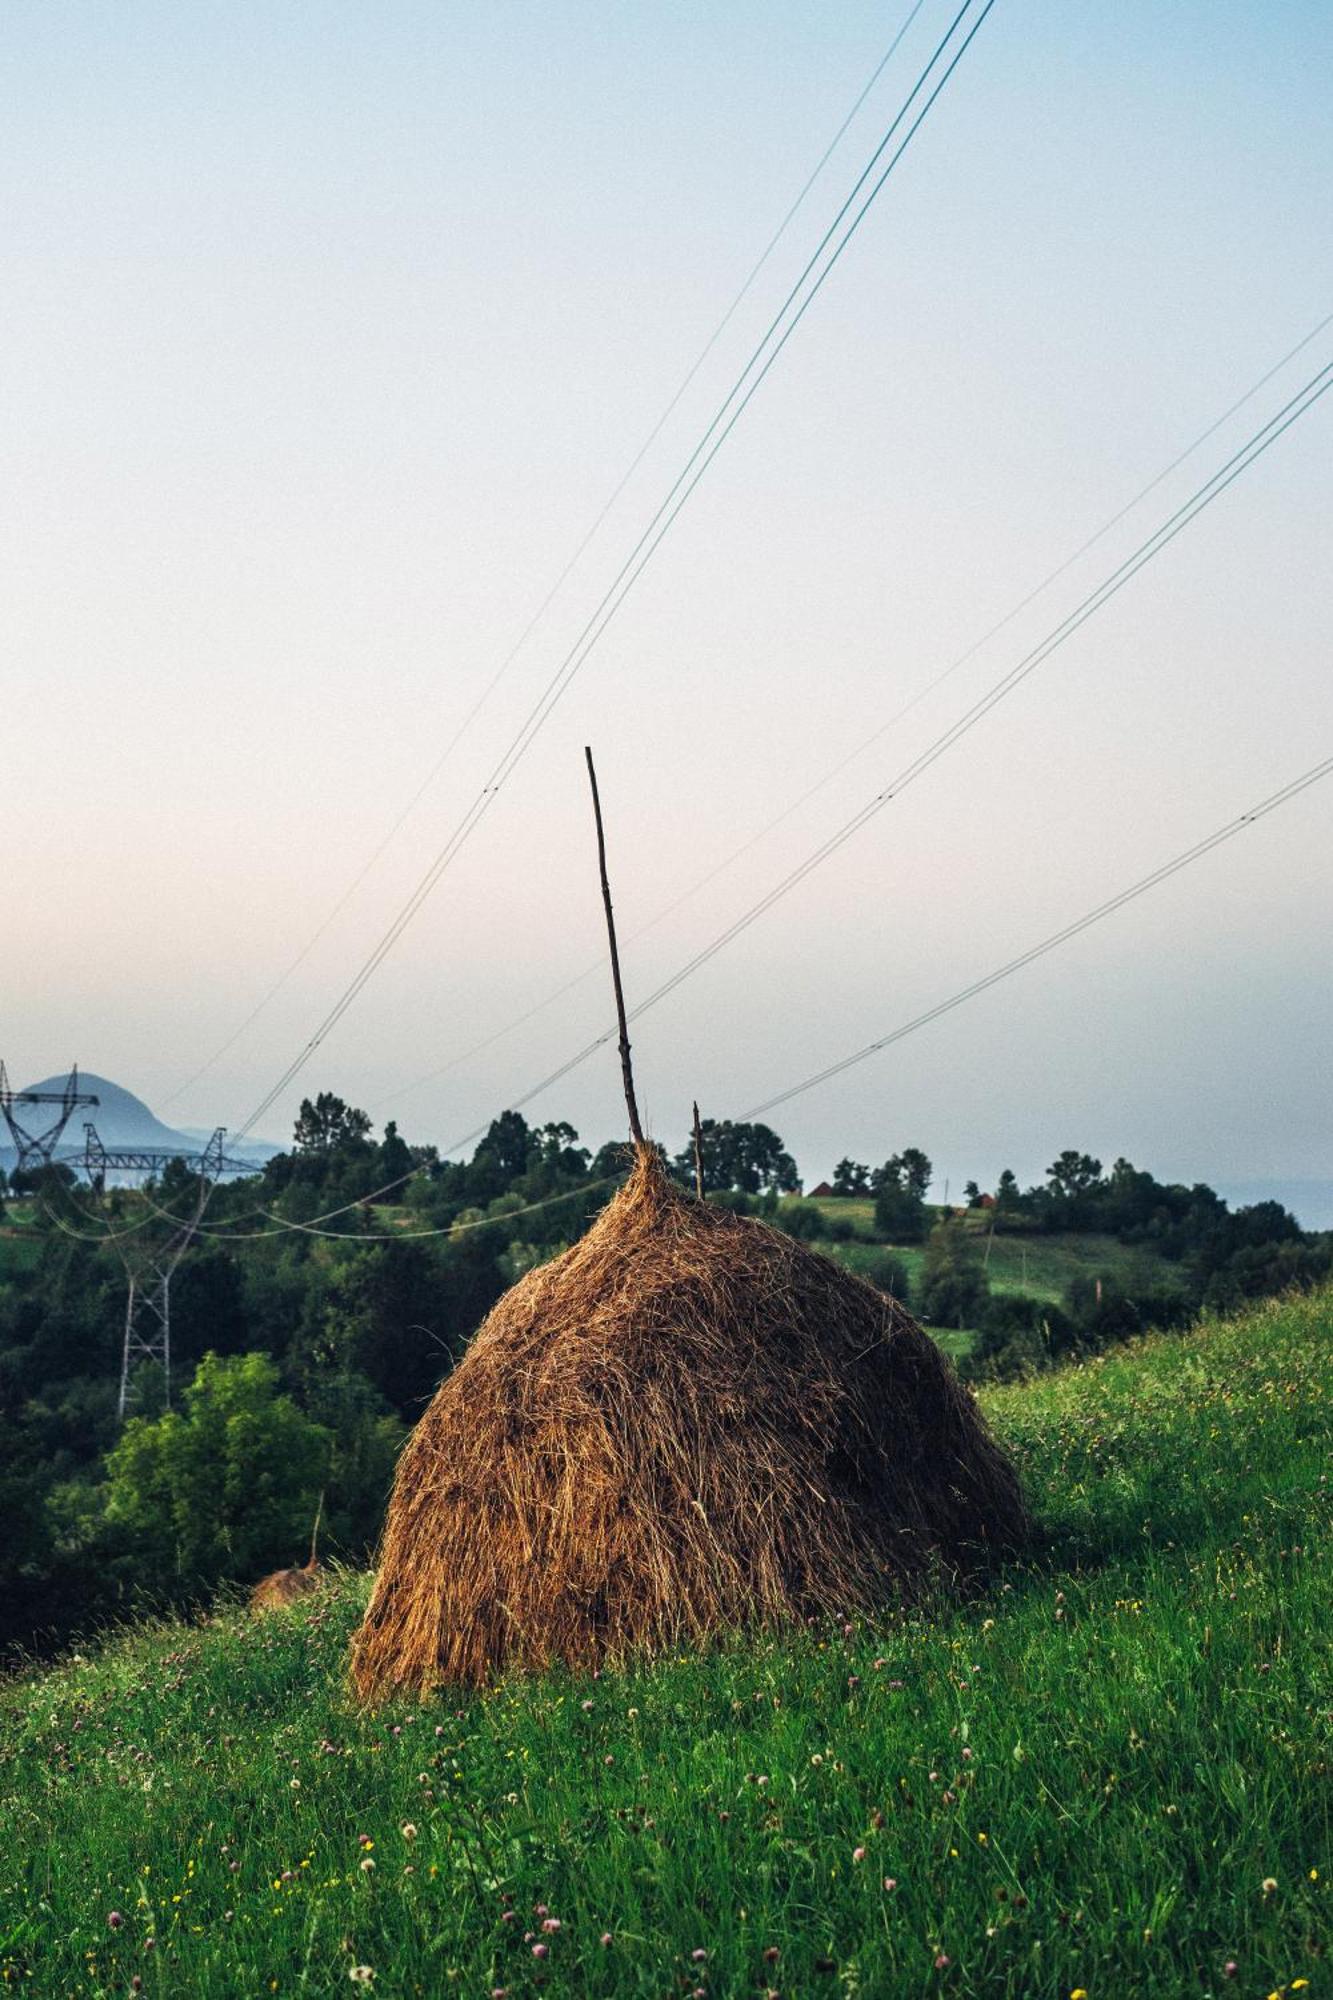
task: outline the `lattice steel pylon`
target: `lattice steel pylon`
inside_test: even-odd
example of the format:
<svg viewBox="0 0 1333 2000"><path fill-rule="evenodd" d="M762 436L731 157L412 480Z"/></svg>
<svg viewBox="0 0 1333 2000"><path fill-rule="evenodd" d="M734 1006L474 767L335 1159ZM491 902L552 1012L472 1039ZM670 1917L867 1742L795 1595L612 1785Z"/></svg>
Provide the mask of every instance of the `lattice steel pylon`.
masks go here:
<svg viewBox="0 0 1333 2000"><path fill-rule="evenodd" d="M224 1155L224 1128L217 1128L202 1152L185 1154L164 1149L105 1148L92 1125L86 1125L83 1167L96 1194L104 1192L107 1171L155 1172L175 1159L199 1176L194 1208L185 1216L168 1217L165 1231L122 1231L112 1237L126 1273L128 1286L117 1415L123 1421L135 1396L134 1375L139 1366L153 1362L162 1369L166 1407L171 1404L171 1282L175 1271L195 1235L213 1187L221 1171L248 1171L248 1163L230 1160Z"/></svg>
<svg viewBox="0 0 1333 2000"><path fill-rule="evenodd" d="M0 1059L0 1111L9 1130L16 1154L16 1171L28 1171L50 1165L56 1147L75 1108L98 1107L98 1095L79 1091L77 1064L73 1065L63 1091L12 1090L4 1063ZM52 1123L42 1132L32 1132L16 1117L14 1106L54 1105L59 1108Z"/></svg>

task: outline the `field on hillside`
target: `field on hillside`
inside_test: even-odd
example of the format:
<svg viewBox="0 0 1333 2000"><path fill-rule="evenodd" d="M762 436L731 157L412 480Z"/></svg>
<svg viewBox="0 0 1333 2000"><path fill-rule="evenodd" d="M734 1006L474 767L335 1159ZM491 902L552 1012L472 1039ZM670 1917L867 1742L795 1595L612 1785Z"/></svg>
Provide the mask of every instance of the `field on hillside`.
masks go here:
<svg viewBox="0 0 1333 2000"><path fill-rule="evenodd" d="M342 1667L364 1580L343 1578L317 1604L258 1625L230 1610L198 1626L148 1627L0 1693L0 1969L13 1989L43 1995L328 1995L366 1984L387 1995L918 1995L1099 1996L1329 1993L1333 1799L1330 1292L1110 1353L1082 1367L987 1395L988 1412L1019 1457L1044 1537L1034 1557L971 1604L729 1648L595 1679L548 1678L367 1716L347 1705Z"/></svg>
<svg viewBox="0 0 1333 2000"><path fill-rule="evenodd" d="M993 1293L1020 1294L1060 1302L1075 1278L1102 1276L1113 1280L1129 1294L1180 1287L1181 1267L1147 1249L1123 1244L1114 1236L1092 1232L1021 1232L996 1234L987 1245L986 1219L979 1213L966 1219L983 1259ZM847 1198L820 1199L814 1204L831 1219L852 1223L858 1238L850 1242L822 1243L816 1246L857 1270L874 1258L878 1249L886 1247L905 1265L912 1285L918 1285L925 1252L924 1244L881 1245L874 1235L874 1202Z"/></svg>

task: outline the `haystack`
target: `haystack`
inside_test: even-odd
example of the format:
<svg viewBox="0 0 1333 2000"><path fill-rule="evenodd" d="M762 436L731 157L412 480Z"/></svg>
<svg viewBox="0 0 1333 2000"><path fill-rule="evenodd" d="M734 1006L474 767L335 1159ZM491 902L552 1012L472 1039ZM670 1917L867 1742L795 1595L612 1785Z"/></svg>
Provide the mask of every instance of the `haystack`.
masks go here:
<svg viewBox="0 0 1333 2000"><path fill-rule="evenodd" d="M305 1565L281 1569L270 1573L252 1587L248 1606L252 1612L259 1613L287 1607L318 1588L320 1581L317 1563L313 1560Z"/></svg>
<svg viewBox="0 0 1333 2000"><path fill-rule="evenodd" d="M515 1284L491 1313L418 1425L399 1462L373 1597L354 1643L353 1678L363 1699L445 1682L480 1683L506 1667L539 1668L558 1659L578 1668L704 1639L722 1630L884 1607L940 1573L966 1574L1022 1537L1026 1517L1015 1473L946 1360L902 1307L854 1275L762 1222L721 1210L678 1189L642 1144L631 1177L578 1245Z"/></svg>
<svg viewBox="0 0 1333 2000"><path fill-rule="evenodd" d="M315 1515L309 1555L305 1564L277 1570L268 1574L253 1586L249 1600L249 1609L256 1614L288 1606L320 1587L321 1575L317 1552L318 1538L325 1496L321 1492Z"/></svg>

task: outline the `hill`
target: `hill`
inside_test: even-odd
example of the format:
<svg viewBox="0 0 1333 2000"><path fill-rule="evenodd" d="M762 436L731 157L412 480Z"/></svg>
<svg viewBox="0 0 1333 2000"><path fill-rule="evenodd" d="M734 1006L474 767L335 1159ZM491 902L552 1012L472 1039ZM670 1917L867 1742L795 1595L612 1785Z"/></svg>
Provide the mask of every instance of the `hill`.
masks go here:
<svg viewBox="0 0 1333 2000"><path fill-rule="evenodd" d="M346 1991L349 1980L389 1993L994 1995L1263 1994L1328 1990L1333 1531L1328 1482L1333 1289L1169 1337L1154 1337L986 1399L989 1414L1018 1457L1044 1537L1039 1552L980 1597L869 1625L750 1641L587 1682L561 1675L369 1715L348 1705L344 1660L366 1581L344 1574L316 1602L257 1625L231 1608L198 1625L150 1625L1 1692L0 1972L20 1990L105 1996L143 1987L198 1996Z"/></svg>
<svg viewBox="0 0 1333 2000"><path fill-rule="evenodd" d="M975 1244L992 1295L1034 1298L1053 1305L1064 1301L1076 1279L1103 1278L1132 1296L1160 1294L1180 1287L1179 1265L1145 1247L1125 1245L1112 1235L1096 1231L1046 1231L988 1235L985 1216L979 1212L963 1222ZM919 1312L920 1284L926 1253L924 1244L885 1242L875 1231L873 1200L834 1197L814 1198L813 1205L837 1227L854 1231L850 1240L816 1239L813 1247L873 1280L885 1249L902 1266L909 1284L909 1303ZM973 1331L931 1328L941 1345L957 1359L973 1348Z"/></svg>
<svg viewBox="0 0 1333 2000"><path fill-rule="evenodd" d="M81 1090L95 1094L99 1101L95 1108L75 1113L65 1139L76 1141L81 1151L82 1123L92 1121L106 1146L174 1147L190 1151L190 1142L185 1134L166 1125L155 1116L144 1101L125 1088L98 1074L80 1070ZM24 1087L29 1089L60 1092L68 1079L63 1073Z"/></svg>
<svg viewBox="0 0 1333 2000"><path fill-rule="evenodd" d="M105 1147L158 1149L189 1153L198 1151L211 1135L211 1128L172 1128L159 1119L139 1096L102 1075L80 1070L80 1089L98 1096L98 1106L74 1113L57 1154L61 1159L83 1154L83 1123L92 1122ZM234 1155L262 1163L279 1149L264 1142L248 1142L228 1148ZM60 1092L66 1087L66 1073L23 1086L27 1089ZM14 1164L14 1149L6 1143L0 1145L0 1167L8 1169ZM40 1111L34 1110L33 1123L44 1123Z"/></svg>

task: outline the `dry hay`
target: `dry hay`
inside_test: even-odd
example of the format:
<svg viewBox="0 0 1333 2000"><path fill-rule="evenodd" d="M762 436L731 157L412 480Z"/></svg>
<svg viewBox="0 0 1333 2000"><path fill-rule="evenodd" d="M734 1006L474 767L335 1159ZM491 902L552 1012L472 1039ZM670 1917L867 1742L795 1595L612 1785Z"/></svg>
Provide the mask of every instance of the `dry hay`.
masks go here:
<svg viewBox="0 0 1333 2000"><path fill-rule="evenodd" d="M304 1565L276 1570L263 1578L253 1587L249 1599L250 1611L257 1613L289 1605L318 1588L321 1578L317 1554L319 1532L325 1497L321 1492L313 1524L309 1557Z"/></svg>
<svg viewBox="0 0 1333 2000"><path fill-rule="evenodd" d="M1027 1522L1016 1476L951 1367L903 1308L848 1271L768 1226L704 1203L676 1188L644 1148L630 1178L579 1244L515 1284L486 1318L465 1358L439 1390L400 1457L372 1600L353 1644L352 1675L362 1699L449 1681L480 1683L508 1665L537 1669L557 1659L578 1667L703 1638L722 1629L881 1606L944 1568L958 1576L1022 1539Z"/></svg>
<svg viewBox="0 0 1333 2000"><path fill-rule="evenodd" d="M289 1605L318 1588L321 1579L317 1562L312 1558L306 1565L276 1570L261 1579L251 1590L248 1606L252 1612L259 1612Z"/></svg>

